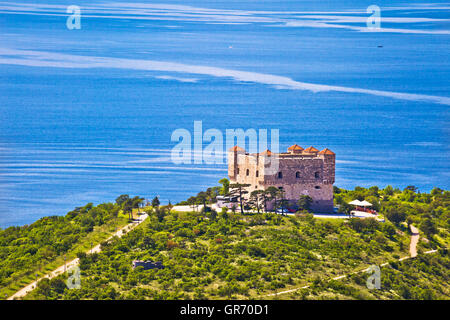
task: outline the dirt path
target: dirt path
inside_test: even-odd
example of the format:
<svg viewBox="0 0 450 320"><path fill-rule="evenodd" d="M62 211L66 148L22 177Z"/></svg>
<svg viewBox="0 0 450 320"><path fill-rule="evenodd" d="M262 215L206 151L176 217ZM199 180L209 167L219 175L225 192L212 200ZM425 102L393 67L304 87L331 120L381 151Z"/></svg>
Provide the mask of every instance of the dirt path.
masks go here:
<svg viewBox="0 0 450 320"><path fill-rule="evenodd" d="M79 259L77 258L70 261L54 270L46 275L31 283L14 294L7 299L12 300L20 298L26 295L36 287L37 283L41 280L45 278L51 279L63 273L71 268L75 266L79 263ZM116 236L120 238L121 237L133 229L144 221L148 216L147 214L143 214L143 215L133 222L123 227L116 232L111 236L104 241L106 241ZM100 243L94 247L85 253L97 253L101 251Z"/></svg>
<svg viewBox="0 0 450 320"><path fill-rule="evenodd" d="M410 249L410 257L412 257L412 258L417 256L417 246L419 239L419 230L415 227L412 225L410 225L410 229L412 234L411 236Z"/></svg>

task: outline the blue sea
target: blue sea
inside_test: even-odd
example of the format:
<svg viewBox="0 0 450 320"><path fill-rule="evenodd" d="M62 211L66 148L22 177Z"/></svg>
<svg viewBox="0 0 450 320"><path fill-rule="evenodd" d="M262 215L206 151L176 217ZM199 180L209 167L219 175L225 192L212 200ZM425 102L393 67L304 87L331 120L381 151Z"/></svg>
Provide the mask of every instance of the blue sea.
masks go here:
<svg viewBox="0 0 450 320"><path fill-rule="evenodd" d="M171 159L171 150L177 143L170 140L174 129L193 131L194 121L202 121L204 131L211 129L279 129L280 150L296 143L304 147L329 148L336 153L336 185L345 188L388 184L401 188L411 184L426 192L434 186L449 189L450 22L450 3L417 1L378 1L381 20L377 29L369 28L367 8L375 1L312 1L292 0L286 1L236 0L219 1L171 0L125 2L103 1L21 1L0 3L0 227L29 224L43 216L62 215L78 206L114 200L120 194L140 195L150 199L158 195L163 203L180 201L218 183L227 173L226 164L175 164ZM80 7L80 29L67 27L69 5Z"/></svg>

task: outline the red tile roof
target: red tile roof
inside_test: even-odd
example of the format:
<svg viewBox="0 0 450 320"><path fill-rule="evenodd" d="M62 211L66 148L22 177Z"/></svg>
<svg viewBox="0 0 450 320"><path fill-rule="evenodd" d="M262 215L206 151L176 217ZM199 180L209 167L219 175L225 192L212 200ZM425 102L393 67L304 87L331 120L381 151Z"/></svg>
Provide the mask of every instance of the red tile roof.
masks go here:
<svg viewBox="0 0 450 320"><path fill-rule="evenodd" d="M271 156L273 153L268 149L265 151L260 153L260 155L264 155Z"/></svg>
<svg viewBox="0 0 450 320"><path fill-rule="evenodd" d="M320 154L331 155L335 155L335 153L330 150L331 149L326 148L324 149L318 153Z"/></svg>
<svg viewBox="0 0 450 320"><path fill-rule="evenodd" d="M229 149L229 151L238 152L245 152L245 149L242 148L236 145L236 146L233 147Z"/></svg>
<svg viewBox="0 0 450 320"><path fill-rule="evenodd" d="M315 153L320 151L312 146L311 146L303 151L310 153Z"/></svg>
<svg viewBox="0 0 450 320"><path fill-rule="evenodd" d="M302 147L296 144L293 145L288 148L288 151L293 150L300 150L300 151L304 150Z"/></svg>

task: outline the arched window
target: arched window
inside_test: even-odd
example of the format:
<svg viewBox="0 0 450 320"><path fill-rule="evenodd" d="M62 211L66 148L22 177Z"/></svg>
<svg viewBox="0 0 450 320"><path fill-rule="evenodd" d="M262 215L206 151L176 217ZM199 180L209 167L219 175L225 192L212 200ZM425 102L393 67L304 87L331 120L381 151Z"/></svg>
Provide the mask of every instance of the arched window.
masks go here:
<svg viewBox="0 0 450 320"><path fill-rule="evenodd" d="M257 169L256 173L256 177L259 177L259 171Z"/></svg>
<svg viewBox="0 0 450 320"><path fill-rule="evenodd" d="M318 179L320 178L320 172L316 171L318 172L315 172L315 178Z"/></svg>
<svg viewBox="0 0 450 320"><path fill-rule="evenodd" d="M296 174L296 178L299 179L300 177L300 172L297 171Z"/></svg>
<svg viewBox="0 0 450 320"><path fill-rule="evenodd" d="M249 176L249 169L246 170L246 175Z"/></svg>
<svg viewBox="0 0 450 320"><path fill-rule="evenodd" d="M283 176L282 172L278 172L278 179L282 179L283 177Z"/></svg>

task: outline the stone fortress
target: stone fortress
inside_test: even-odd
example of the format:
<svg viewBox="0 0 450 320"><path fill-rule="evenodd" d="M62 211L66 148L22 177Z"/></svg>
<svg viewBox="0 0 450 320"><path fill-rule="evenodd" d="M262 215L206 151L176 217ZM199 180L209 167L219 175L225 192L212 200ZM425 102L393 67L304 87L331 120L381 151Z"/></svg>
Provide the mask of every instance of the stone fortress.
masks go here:
<svg viewBox="0 0 450 320"><path fill-rule="evenodd" d="M266 189L272 185L284 191L285 198L295 207L298 200L301 195L308 195L314 200L310 208L315 212L319 212L328 213L333 212L333 185L335 181L335 153L328 149L320 151L313 147L304 149L296 144L288 148L287 153L273 153L269 150L259 153L248 154L244 149L236 146L228 150L228 172L230 183L251 184L247 189L249 193L254 190ZM273 204L268 204L268 210L273 209ZM269 164L277 163L275 170Z"/></svg>

